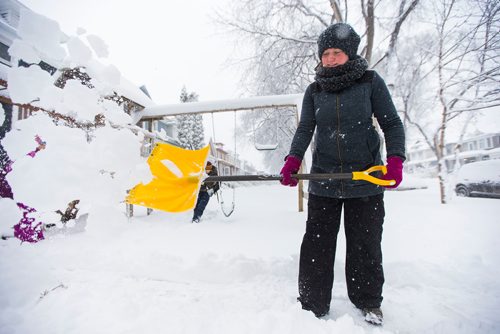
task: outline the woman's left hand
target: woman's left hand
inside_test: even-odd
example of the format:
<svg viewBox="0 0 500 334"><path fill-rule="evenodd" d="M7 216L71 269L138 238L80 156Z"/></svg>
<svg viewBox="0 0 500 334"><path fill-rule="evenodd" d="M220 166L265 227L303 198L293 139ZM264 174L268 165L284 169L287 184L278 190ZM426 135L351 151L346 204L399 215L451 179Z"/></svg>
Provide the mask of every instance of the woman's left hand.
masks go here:
<svg viewBox="0 0 500 334"><path fill-rule="evenodd" d="M387 173L381 177L383 178L381 179L388 180L393 180L397 183L391 186L385 186L388 188L397 188L402 181L403 177L403 161L400 157L396 156L391 156L387 158L387 163L386 167L387 169Z"/></svg>

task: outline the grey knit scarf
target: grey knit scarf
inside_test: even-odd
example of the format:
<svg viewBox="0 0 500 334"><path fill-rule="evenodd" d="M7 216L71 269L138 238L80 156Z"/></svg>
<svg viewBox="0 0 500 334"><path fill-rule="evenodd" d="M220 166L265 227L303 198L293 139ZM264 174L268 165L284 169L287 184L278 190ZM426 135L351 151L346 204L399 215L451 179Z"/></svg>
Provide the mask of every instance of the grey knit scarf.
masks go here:
<svg viewBox="0 0 500 334"><path fill-rule="evenodd" d="M359 79L363 76L368 67L368 62L363 58L358 56L352 60L347 61L345 64L334 67L323 67L321 63L316 67L316 72L315 81L320 85L321 89L330 92L336 92L351 86Z"/></svg>

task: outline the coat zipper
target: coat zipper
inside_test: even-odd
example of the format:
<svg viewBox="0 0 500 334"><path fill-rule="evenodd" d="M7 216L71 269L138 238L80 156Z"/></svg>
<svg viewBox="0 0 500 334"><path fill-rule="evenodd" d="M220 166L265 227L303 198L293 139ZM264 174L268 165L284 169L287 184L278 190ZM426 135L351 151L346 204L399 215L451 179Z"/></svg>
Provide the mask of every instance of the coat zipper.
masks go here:
<svg viewBox="0 0 500 334"><path fill-rule="evenodd" d="M343 173L343 164L341 152L340 147L340 101L338 93L336 95L336 101L337 121L337 146L340 163L340 172ZM344 184L343 180L340 180L341 190L341 195L344 195Z"/></svg>

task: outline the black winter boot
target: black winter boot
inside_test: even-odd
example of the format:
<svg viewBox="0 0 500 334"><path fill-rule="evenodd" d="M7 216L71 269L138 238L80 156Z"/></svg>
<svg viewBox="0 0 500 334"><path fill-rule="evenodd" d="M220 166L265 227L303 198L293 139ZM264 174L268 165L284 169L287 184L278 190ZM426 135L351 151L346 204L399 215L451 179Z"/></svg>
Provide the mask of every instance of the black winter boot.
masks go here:
<svg viewBox="0 0 500 334"><path fill-rule="evenodd" d="M360 311L362 311L364 318L365 321L371 324L376 325L382 325L383 323L383 314L381 309L379 308L364 308Z"/></svg>

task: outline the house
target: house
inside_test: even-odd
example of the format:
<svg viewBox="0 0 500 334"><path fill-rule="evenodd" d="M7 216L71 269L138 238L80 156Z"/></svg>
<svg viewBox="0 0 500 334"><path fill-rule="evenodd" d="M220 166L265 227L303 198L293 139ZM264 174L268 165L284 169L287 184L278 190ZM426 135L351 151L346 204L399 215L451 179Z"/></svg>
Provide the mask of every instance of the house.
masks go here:
<svg viewBox="0 0 500 334"><path fill-rule="evenodd" d="M16 40L17 36L15 27L17 27L19 21L20 9L22 8L29 9L18 1L14 0L3 0L0 3L0 63L4 65L10 66L10 57L8 53L8 49L12 43L15 38Z"/></svg>
<svg viewBox="0 0 500 334"><path fill-rule="evenodd" d="M223 143L210 141L210 151L209 156L216 160L219 171L219 175L244 175L253 174L257 172L255 168L245 160L239 158L238 154L237 154L226 149L225 148Z"/></svg>
<svg viewBox="0 0 500 334"><path fill-rule="evenodd" d="M10 100L7 89L8 70L12 65L12 60L8 50L14 40L18 38L17 29L19 22L21 9L29 10L30 9L17 0L3 0L0 4L0 101L5 111L12 114L12 122L27 118L35 111L41 109L27 104L17 104ZM58 70L46 62L42 61L39 64L41 68L52 74ZM20 66L30 66L21 60L19 63Z"/></svg>
<svg viewBox="0 0 500 334"><path fill-rule="evenodd" d="M449 143L445 145L444 154L444 158L447 170L450 172L454 170L457 161L461 165L477 161L492 159L500 159L500 132L495 133L477 133L464 140L461 144L455 143ZM410 173L415 172L425 172L432 175L437 172L437 161L434 152L430 149L426 143L418 142L408 149L407 156L407 160L405 163L405 170Z"/></svg>
<svg viewBox="0 0 500 334"><path fill-rule="evenodd" d="M17 120L20 117L25 118L30 114L30 110L21 106L13 107L12 102L8 96L7 91L7 83L8 69L11 65L11 58L8 52L9 47L16 38L18 38L16 28L19 21L20 9L23 8L27 9L27 7L15 0L3 0L0 4L0 101L6 113L13 113Z"/></svg>

